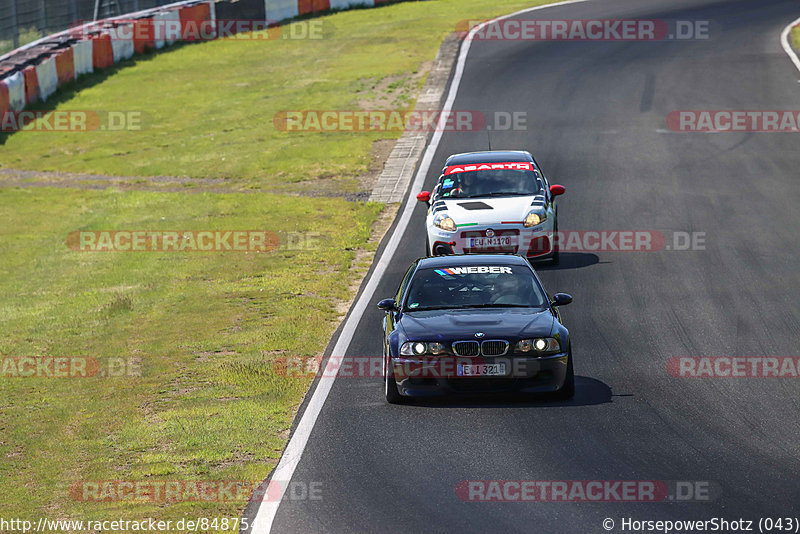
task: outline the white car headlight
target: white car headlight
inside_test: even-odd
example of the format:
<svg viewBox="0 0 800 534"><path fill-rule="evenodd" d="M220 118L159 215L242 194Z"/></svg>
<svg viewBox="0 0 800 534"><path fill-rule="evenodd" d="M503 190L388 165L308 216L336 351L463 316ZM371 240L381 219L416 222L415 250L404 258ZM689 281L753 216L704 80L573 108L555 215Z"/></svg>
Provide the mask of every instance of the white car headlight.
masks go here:
<svg viewBox="0 0 800 534"><path fill-rule="evenodd" d="M441 213L434 216L433 224L437 227L443 230L451 232L456 232L456 225L453 219L446 214Z"/></svg>
<svg viewBox="0 0 800 534"><path fill-rule="evenodd" d="M410 356L412 355L419 356L428 354L433 355L441 355L444 351L444 344L437 342L421 342L417 341L415 342L406 342L401 346L400 353L401 355Z"/></svg>
<svg viewBox="0 0 800 534"><path fill-rule="evenodd" d="M517 353L530 353L537 356L556 354L561 352L561 347L559 341L554 338L550 337L548 338L544 338L524 339L518 342L515 348Z"/></svg>
<svg viewBox="0 0 800 534"><path fill-rule="evenodd" d="M546 220L546 214L531 211L525 218L523 222L524 227L531 227L536 226L540 224Z"/></svg>

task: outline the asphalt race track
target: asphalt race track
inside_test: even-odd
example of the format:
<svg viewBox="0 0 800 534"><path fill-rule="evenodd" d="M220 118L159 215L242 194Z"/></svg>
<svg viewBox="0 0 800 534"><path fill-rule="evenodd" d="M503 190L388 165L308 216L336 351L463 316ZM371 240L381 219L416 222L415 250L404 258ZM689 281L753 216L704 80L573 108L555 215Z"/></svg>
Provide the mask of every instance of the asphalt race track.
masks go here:
<svg viewBox="0 0 800 534"><path fill-rule="evenodd" d="M568 403L482 399L426 402L394 407L384 402L381 379L336 379L291 480L322 485L322 500L283 500L274 519L272 532L537 532L550 533L605 532L601 521L627 517L642 520L781 517L800 515L800 379L691 379L669 376L666 361L675 356L798 356L800 335L800 133L680 133L667 130L665 118L671 111L691 109L800 110L800 74L779 45L780 30L800 15L800 3L794 0L609 0L592 0L528 13L519 18L711 20L708 39L658 42L493 41L473 42L453 109L527 113L527 130L492 132L492 148L530 149L551 181L568 189L559 202L560 230L653 230L663 232L670 246L673 232L705 232L705 250L562 252L562 265L538 270L549 292L570 292L576 301L561 311L573 338L577 394ZM463 480L618 480L709 481L719 494L706 502L463 503L453 490ZM410 261L424 254L424 207L419 204L372 301L392 296ZM425 183L429 189L448 154L486 148L486 131L444 133ZM360 322L347 354L357 356L381 355L381 313L372 303Z"/></svg>

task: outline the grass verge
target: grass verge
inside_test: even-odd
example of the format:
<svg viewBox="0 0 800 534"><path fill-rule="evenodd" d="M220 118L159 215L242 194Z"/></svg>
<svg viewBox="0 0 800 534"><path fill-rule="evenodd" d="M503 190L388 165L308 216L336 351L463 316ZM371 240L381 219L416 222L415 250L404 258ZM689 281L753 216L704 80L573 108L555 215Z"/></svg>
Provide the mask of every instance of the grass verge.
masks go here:
<svg viewBox="0 0 800 534"><path fill-rule="evenodd" d="M237 517L245 502L172 504L116 502L84 502L70 496L69 487L77 481L219 480L260 481L268 474L282 451L295 408L310 384L308 380L281 376L269 363L279 356L319 354L339 320L335 305L350 298L350 287L370 261L355 265L356 249L364 248L381 206L334 199L310 199L270 195L195 194L37 189L0 189L0 209L4 223L0 231L0 331L0 356L93 356L105 370L108 362L122 359L125 376L80 378L0 377L0 477L3 481L0 503L5 518L46 514L50 519L179 518L190 512L211 517ZM70 231L110 229L201 230L254 229L315 234L316 248L258 253L230 252L79 252L68 249L64 239Z"/></svg>

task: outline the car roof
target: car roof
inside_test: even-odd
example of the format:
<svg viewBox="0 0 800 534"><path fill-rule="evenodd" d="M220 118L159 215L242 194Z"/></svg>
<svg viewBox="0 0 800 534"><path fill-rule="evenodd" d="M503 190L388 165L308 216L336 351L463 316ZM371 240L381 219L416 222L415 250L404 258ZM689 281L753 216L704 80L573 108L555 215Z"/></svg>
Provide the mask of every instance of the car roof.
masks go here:
<svg viewBox="0 0 800 534"><path fill-rule="evenodd" d="M532 162L533 158L529 152L525 151L496 150L494 151L485 151L465 153L451 155L447 160L444 166L480 163L509 162Z"/></svg>
<svg viewBox="0 0 800 534"><path fill-rule="evenodd" d="M461 266L482 265L529 265L526 259L518 255L510 254L466 254L462 255L451 255L420 258L417 262L419 268L432 268Z"/></svg>

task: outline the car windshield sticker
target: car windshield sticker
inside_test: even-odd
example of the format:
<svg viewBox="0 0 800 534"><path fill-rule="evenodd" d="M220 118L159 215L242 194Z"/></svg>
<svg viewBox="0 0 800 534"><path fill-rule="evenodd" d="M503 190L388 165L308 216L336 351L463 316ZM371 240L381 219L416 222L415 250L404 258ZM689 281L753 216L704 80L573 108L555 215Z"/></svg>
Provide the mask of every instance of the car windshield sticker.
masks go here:
<svg viewBox="0 0 800 534"><path fill-rule="evenodd" d="M511 267L499 266L469 266L465 267L456 267L440 269L436 269L435 272L441 276L469 274L513 274Z"/></svg>
<svg viewBox="0 0 800 534"><path fill-rule="evenodd" d="M453 187L454 183L454 180L450 179L445 179L442 185L443 188L449 188Z"/></svg>
<svg viewBox="0 0 800 534"><path fill-rule="evenodd" d="M495 163L477 164L449 166L445 168L444 175L449 175L457 173L477 171L488 170L502 170L506 169L515 170L522 170L535 171L532 162L504 162L502 163Z"/></svg>
<svg viewBox="0 0 800 534"><path fill-rule="evenodd" d="M419 303L410 303L409 306L409 308L415 308L419 306Z"/></svg>

